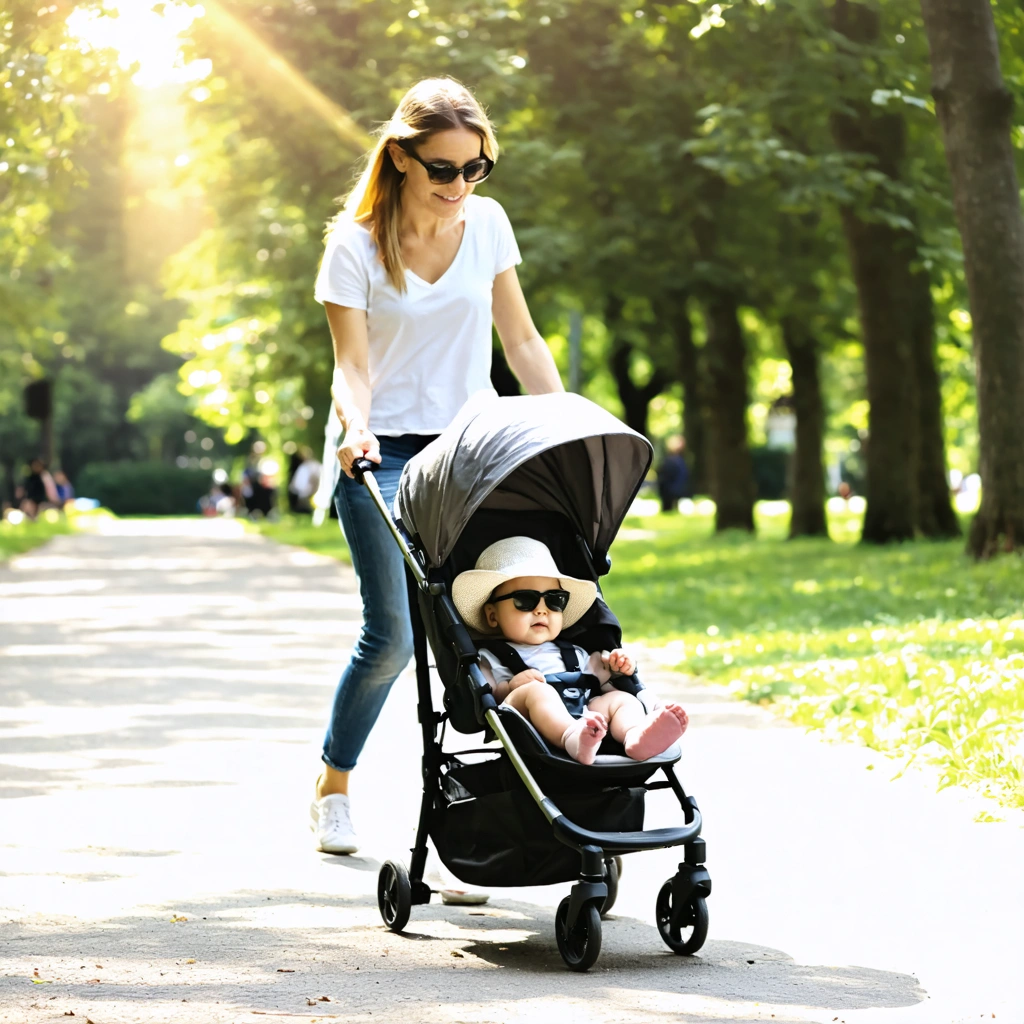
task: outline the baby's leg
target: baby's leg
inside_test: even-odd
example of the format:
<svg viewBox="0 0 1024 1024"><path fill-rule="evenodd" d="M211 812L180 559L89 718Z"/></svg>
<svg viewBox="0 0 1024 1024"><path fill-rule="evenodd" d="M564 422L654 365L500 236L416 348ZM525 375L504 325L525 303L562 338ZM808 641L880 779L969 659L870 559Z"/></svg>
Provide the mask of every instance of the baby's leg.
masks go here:
<svg viewBox="0 0 1024 1024"><path fill-rule="evenodd" d="M643 760L661 753L682 736L688 725L688 717L681 705L671 702L665 704L650 715L646 714L644 707L636 697L623 691L614 691L597 697L589 703L589 707L602 713L608 718L610 735L624 746L627 756L637 760Z"/></svg>
<svg viewBox="0 0 1024 1024"><path fill-rule="evenodd" d="M556 690L547 683L536 682L519 686L509 694L504 703L513 707L527 718L547 741L567 752L569 756L584 764L593 764L598 748L607 731L607 722L603 715L587 709L582 718L577 720L570 715Z"/></svg>

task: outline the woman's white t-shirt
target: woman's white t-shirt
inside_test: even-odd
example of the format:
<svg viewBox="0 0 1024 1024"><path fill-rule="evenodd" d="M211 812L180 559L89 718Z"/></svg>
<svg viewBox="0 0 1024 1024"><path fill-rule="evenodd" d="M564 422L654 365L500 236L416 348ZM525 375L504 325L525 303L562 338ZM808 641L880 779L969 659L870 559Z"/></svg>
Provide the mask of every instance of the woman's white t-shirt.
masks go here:
<svg viewBox="0 0 1024 1024"><path fill-rule="evenodd" d="M440 433L472 394L490 388L493 278L522 261L511 225L501 205L489 197L469 195L464 202L464 235L454 260L442 277L431 285L406 269L406 291L400 294L389 281L368 228L349 219L340 220L330 232L315 288L315 299L367 311L369 381L372 395L369 428L375 435L427 434Z"/></svg>

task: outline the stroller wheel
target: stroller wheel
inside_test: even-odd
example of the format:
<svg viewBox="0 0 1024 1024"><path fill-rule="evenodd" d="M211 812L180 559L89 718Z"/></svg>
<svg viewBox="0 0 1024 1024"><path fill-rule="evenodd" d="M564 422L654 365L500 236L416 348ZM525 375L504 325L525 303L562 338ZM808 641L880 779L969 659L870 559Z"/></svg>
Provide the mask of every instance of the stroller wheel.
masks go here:
<svg viewBox="0 0 1024 1024"><path fill-rule="evenodd" d="M600 916L597 905L592 902L582 907L572 930L566 935L566 926L570 897L565 897L557 907L555 924L557 945L562 959L571 970L585 973L596 961L600 953L602 937Z"/></svg>
<svg viewBox="0 0 1024 1024"><path fill-rule="evenodd" d="M607 857L605 861L606 872L605 877L608 893L601 910L601 918L605 917L609 913L617 898L620 872L621 857Z"/></svg>
<svg viewBox="0 0 1024 1024"><path fill-rule="evenodd" d="M707 937L709 918L706 900L699 896L693 897L688 906L684 907L677 920L673 922L676 908L673 907L673 886L671 878L662 887L656 900L656 923L662 939L673 952L679 955L692 955L702 947Z"/></svg>
<svg viewBox="0 0 1024 1024"><path fill-rule="evenodd" d="M377 894L380 913L386 926L393 931L401 932L407 923L410 915L412 902L410 881L407 869L401 862L388 860L381 868L378 878Z"/></svg>

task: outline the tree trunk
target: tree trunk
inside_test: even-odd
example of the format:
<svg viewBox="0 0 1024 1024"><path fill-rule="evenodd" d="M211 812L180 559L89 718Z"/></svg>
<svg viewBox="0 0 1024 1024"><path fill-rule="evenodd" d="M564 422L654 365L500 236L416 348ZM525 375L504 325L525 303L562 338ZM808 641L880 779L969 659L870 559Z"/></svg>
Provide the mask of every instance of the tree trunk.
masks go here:
<svg viewBox="0 0 1024 1024"><path fill-rule="evenodd" d="M841 211L857 293L870 408L869 439L866 454L867 506L861 540L876 543L913 539L917 520L918 420L914 357L906 298L910 266L917 253L911 236L878 219L866 220L848 206ZM867 155L881 172L896 180L905 147L904 121L900 115L874 113L865 101L855 101L845 111L833 115L831 127L837 146L846 152ZM879 17L875 11L847 0L836 0L833 19L837 30L856 44L873 43L879 36Z"/></svg>
<svg viewBox="0 0 1024 1024"><path fill-rule="evenodd" d="M733 527L754 532L753 510L756 491L747 436L747 410L749 405L746 346L738 316L739 300L734 288L713 279L700 286L700 300L704 313L707 337L703 352L707 371L708 444L710 493L716 504L716 533ZM719 271L715 276L720 279L730 277L729 270L719 264L715 212L728 198L725 180L709 174L702 186L703 211L693 219L693 235L701 261Z"/></svg>
<svg viewBox="0 0 1024 1024"><path fill-rule="evenodd" d="M686 442L686 459L689 466L692 494L708 494L708 444L706 386L700 348L694 343L692 322L688 307L688 296L684 293L671 295L664 308L663 316L671 331L674 341L683 393L683 432Z"/></svg>
<svg viewBox="0 0 1024 1024"><path fill-rule="evenodd" d="M790 316L782 320L782 335L792 373L793 398L796 417L796 444L792 459L791 516L790 537L811 536L829 536L825 508L825 476L822 458L825 413L820 381L818 348L816 340L801 318Z"/></svg>
<svg viewBox="0 0 1024 1024"><path fill-rule="evenodd" d="M710 419L710 472L711 494L716 504L716 531L737 528L754 532L753 510L755 491L752 463L747 440L747 410L748 406L747 351L738 316L738 303L734 295L724 290L710 289L703 302L707 326L705 353L708 371Z"/></svg>
<svg viewBox="0 0 1024 1024"><path fill-rule="evenodd" d="M648 382L640 387L633 381L630 367L633 346L620 336L620 325L623 302L616 297L609 297L606 302L606 326L612 335L612 350L609 364L624 411L624 420L629 427L647 436L648 409L651 401L664 390L668 382L666 375L660 369L655 368Z"/></svg>
<svg viewBox="0 0 1024 1024"><path fill-rule="evenodd" d="M922 268L914 271L911 277L911 292L908 297L912 324L912 335L915 371L918 395L919 434L918 501L918 528L924 536L935 538L952 538L960 535L960 524L952 505L948 481L943 424L941 385L935 362L934 317L930 275Z"/></svg>
<svg viewBox="0 0 1024 1024"><path fill-rule="evenodd" d="M1011 130L1012 99L1001 76L996 32L989 0L921 0L931 56L933 88L950 173L955 213L963 244L977 371L982 501L969 533L968 550L977 558L988 558L1001 550L1024 549L1024 431L1020 425L1024 403L1024 231Z"/></svg>

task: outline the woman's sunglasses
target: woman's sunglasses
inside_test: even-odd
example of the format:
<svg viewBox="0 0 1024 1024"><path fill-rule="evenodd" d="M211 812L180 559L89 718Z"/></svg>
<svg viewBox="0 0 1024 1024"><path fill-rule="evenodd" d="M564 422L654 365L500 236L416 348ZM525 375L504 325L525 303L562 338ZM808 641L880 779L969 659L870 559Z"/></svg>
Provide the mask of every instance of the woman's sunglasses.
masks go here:
<svg viewBox="0 0 1024 1024"><path fill-rule="evenodd" d="M491 598L490 604L511 599L516 609L525 612L533 611L542 599L550 611L562 612L566 607L570 597L569 592L560 589L541 592L534 590L517 590L496 598Z"/></svg>
<svg viewBox="0 0 1024 1024"><path fill-rule="evenodd" d="M426 169L430 182L437 184L448 184L452 182L461 174L467 184L477 183L487 178L494 166L494 162L481 153L480 157L467 163L461 167L456 167L448 163L429 163L421 159L407 143L398 142L404 152L422 165Z"/></svg>

